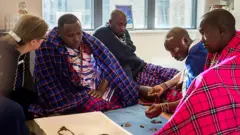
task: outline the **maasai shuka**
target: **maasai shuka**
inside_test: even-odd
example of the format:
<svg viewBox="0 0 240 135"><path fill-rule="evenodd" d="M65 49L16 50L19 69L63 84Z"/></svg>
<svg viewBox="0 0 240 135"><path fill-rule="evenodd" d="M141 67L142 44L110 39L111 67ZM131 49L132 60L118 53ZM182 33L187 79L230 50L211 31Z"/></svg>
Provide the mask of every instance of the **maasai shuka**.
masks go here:
<svg viewBox="0 0 240 135"><path fill-rule="evenodd" d="M172 117L168 122L156 135L160 135L179 134L183 135L190 134L192 135L197 134L197 135L202 134L240 134L240 54L240 32L236 32L234 37L222 51L221 53L215 54L209 54L207 60L205 67L205 71L196 78L192 83L187 91L186 95L181 101ZM216 57L216 62L213 61L215 55ZM211 62L213 63L211 67Z"/></svg>
<svg viewBox="0 0 240 135"><path fill-rule="evenodd" d="M36 56L34 74L35 81L39 100L39 105L30 105L29 111L39 115L48 115L54 113L61 113L77 108L85 108L84 112L89 111L101 111L101 108L106 109L115 109L121 107L125 107L133 105L138 102L138 94L139 86L127 76L112 53L98 40L94 37L84 32L83 33L83 43L90 46L93 55L97 65L101 72L102 77L108 80L109 84L112 89L116 89L115 93L115 97L120 99L114 99L113 98L111 102L107 102L101 99L96 98L96 99L88 95L88 91L89 89L80 85L80 79L78 75L70 63L65 45L61 38L58 35L58 29L54 28L48 35L47 40L43 42L40 48L36 52ZM93 107L89 105L97 105ZM87 107L90 110L86 110Z"/></svg>

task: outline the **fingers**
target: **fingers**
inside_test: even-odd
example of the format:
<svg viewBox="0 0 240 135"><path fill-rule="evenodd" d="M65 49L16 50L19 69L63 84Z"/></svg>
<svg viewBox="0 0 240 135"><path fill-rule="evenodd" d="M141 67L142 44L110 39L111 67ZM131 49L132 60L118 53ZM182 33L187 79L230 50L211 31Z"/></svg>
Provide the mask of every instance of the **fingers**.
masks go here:
<svg viewBox="0 0 240 135"><path fill-rule="evenodd" d="M101 98L101 94L99 93L97 93L96 96L97 98Z"/></svg>
<svg viewBox="0 0 240 135"><path fill-rule="evenodd" d="M159 116L157 115L156 114L156 110L154 109L153 109L146 111L145 114L148 118L153 118Z"/></svg>
<svg viewBox="0 0 240 135"><path fill-rule="evenodd" d="M95 90L93 90L92 90L87 93L91 95L94 91Z"/></svg>
<svg viewBox="0 0 240 135"><path fill-rule="evenodd" d="M148 96L154 96L158 93L154 90L151 90L148 92Z"/></svg>
<svg viewBox="0 0 240 135"><path fill-rule="evenodd" d="M88 92L88 94L94 97L98 98L102 98L101 92L100 94L99 92L95 90L92 90Z"/></svg>
<svg viewBox="0 0 240 135"><path fill-rule="evenodd" d="M154 108L154 104L148 108L145 112L145 113L149 114L147 113L151 113L151 112Z"/></svg>
<svg viewBox="0 0 240 135"><path fill-rule="evenodd" d="M158 96L158 98L161 94L162 93L154 92L152 93L148 93L148 96Z"/></svg>
<svg viewBox="0 0 240 135"><path fill-rule="evenodd" d="M91 95L97 98L99 98L99 93L97 93L96 91Z"/></svg>
<svg viewBox="0 0 240 135"><path fill-rule="evenodd" d="M148 93L148 96L160 96L163 92L163 90L161 86L160 85L156 85L158 86L154 86Z"/></svg>
<svg viewBox="0 0 240 135"><path fill-rule="evenodd" d="M159 104L153 104L150 108L145 111L145 115L149 118L153 118L159 116L161 112L162 111L158 109L160 109L158 105Z"/></svg>

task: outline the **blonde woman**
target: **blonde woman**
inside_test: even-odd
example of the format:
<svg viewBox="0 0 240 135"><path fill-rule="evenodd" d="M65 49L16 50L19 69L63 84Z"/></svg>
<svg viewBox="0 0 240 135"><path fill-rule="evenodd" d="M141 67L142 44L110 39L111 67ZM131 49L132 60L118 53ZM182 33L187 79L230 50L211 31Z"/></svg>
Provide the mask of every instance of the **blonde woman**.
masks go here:
<svg viewBox="0 0 240 135"><path fill-rule="evenodd" d="M0 132L7 132L5 134L11 135L9 134L19 135L26 134L26 128L24 128L24 116L23 109L26 114L29 105L31 101L28 96L33 94L29 94L28 89L34 89L32 78L29 69L29 65L26 60L27 54L29 52L38 49L45 38L48 26L44 20L36 16L32 15L24 15L17 21L15 26L13 30L9 32L6 36L2 37L0 41L0 129L5 129ZM14 102L8 99L10 98L17 102ZM19 104L15 103L18 102Z"/></svg>

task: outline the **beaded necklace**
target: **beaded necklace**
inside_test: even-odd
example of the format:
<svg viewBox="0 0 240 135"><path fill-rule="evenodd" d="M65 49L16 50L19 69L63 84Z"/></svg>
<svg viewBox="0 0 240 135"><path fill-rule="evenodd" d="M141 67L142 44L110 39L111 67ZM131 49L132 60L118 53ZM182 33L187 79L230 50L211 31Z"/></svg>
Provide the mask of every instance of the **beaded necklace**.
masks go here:
<svg viewBox="0 0 240 135"><path fill-rule="evenodd" d="M24 54L23 58L20 62L21 54L18 58L18 62L17 66L14 80L13 88L14 92L16 90L16 86L18 75L18 69L21 64L23 65L23 72L21 85L23 88L24 84L25 72L25 61L24 61L26 57L27 54Z"/></svg>

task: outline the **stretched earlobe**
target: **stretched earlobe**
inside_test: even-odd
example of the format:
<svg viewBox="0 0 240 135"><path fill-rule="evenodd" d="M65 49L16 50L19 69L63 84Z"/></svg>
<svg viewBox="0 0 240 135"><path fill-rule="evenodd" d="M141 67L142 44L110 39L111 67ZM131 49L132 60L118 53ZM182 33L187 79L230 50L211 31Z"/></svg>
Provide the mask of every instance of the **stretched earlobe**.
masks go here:
<svg viewBox="0 0 240 135"><path fill-rule="evenodd" d="M220 36L224 36L225 32L225 28L226 27L220 26L219 27Z"/></svg>

